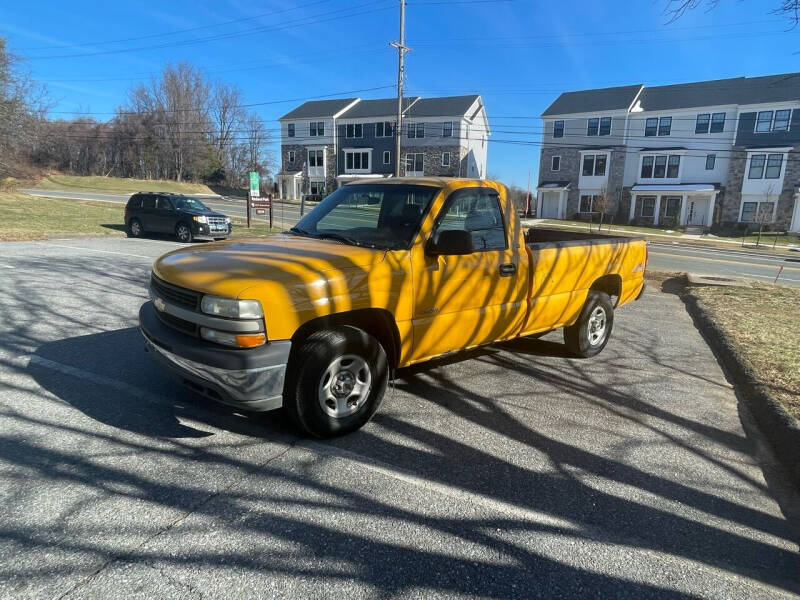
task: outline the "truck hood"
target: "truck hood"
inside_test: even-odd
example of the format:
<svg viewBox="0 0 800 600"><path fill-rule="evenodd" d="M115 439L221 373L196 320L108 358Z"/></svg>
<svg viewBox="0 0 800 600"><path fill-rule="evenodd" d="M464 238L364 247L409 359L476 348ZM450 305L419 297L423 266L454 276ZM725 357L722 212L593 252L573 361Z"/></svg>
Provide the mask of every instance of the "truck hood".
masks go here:
<svg viewBox="0 0 800 600"><path fill-rule="evenodd" d="M379 263L384 260L386 251L348 245L332 240L321 240L290 235L279 235L266 238L244 239L204 244L169 252L156 260L153 269L156 275L169 283L192 290L227 297L237 297L246 289L267 281L281 281L314 280L327 271L344 271L350 268L363 267Z"/></svg>

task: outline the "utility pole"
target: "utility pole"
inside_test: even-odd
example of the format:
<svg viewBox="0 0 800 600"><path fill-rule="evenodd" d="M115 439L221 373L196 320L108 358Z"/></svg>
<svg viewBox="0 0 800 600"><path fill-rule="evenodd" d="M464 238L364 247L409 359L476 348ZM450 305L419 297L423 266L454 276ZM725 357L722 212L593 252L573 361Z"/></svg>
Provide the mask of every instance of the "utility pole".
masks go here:
<svg viewBox="0 0 800 600"><path fill-rule="evenodd" d="M401 173L401 152L402 130L403 106L404 59L404 54L408 49L404 44L405 22L405 0L400 0L400 27L399 42L394 42L390 44L398 49L398 68L397 91L397 113L395 131L395 176L399 177Z"/></svg>
<svg viewBox="0 0 800 600"><path fill-rule="evenodd" d="M526 196L526 200L525 217L529 217L531 214L530 204L531 198L530 186L531 176L531 172L529 169L528 175L528 179Z"/></svg>

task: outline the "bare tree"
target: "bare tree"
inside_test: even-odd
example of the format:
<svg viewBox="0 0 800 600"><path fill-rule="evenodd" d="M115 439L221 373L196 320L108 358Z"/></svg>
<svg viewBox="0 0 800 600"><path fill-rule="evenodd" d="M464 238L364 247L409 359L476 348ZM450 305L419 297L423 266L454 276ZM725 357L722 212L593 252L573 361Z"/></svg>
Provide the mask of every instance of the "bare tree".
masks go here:
<svg viewBox="0 0 800 600"><path fill-rule="evenodd" d="M668 23L672 23L679 19L688 11L696 9L700 7L705 7L707 11L711 11L719 5L722 0L666 0L667 6L664 13L669 17ZM769 11L770 14L785 17L791 22L791 28L795 28L800 20L800 0L773 0L774 4L774 8Z"/></svg>
<svg viewBox="0 0 800 600"><path fill-rule="evenodd" d="M757 236L756 247L759 247L764 226L773 222L773 218L775 206L775 189L774 184L769 184L765 190L764 201L758 203L755 217L756 222L759 226Z"/></svg>
<svg viewBox="0 0 800 600"><path fill-rule="evenodd" d="M612 207L612 202L607 186L603 186L598 194L595 196L593 209L595 212L599 212L599 223L598 232L602 227L603 221L605 213L609 212Z"/></svg>

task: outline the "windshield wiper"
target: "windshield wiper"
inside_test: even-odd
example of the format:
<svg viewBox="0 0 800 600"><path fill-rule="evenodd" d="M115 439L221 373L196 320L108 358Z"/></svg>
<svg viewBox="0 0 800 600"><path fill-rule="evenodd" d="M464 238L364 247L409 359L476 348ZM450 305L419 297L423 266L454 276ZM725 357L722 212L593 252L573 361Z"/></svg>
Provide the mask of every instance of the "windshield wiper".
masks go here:
<svg viewBox="0 0 800 600"><path fill-rule="evenodd" d="M342 235L338 233L328 232L323 233L318 233L316 237L319 239L330 239L335 240L351 245L357 246L361 245L358 241L352 238Z"/></svg>
<svg viewBox="0 0 800 600"><path fill-rule="evenodd" d="M288 231L296 235L311 237L316 237L315 235L301 228L299 228L295 226L292 226Z"/></svg>

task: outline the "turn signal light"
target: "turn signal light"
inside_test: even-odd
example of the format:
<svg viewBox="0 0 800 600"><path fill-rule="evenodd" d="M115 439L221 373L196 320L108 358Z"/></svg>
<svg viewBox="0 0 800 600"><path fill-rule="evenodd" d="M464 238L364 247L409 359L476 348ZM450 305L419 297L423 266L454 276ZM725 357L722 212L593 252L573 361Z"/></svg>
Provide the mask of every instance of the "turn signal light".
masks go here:
<svg viewBox="0 0 800 600"><path fill-rule="evenodd" d="M265 334L261 333L256 334L250 334L236 335L236 342L239 347L249 348L259 346L265 343L266 339Z"/></svg>
<svg viewBox="0 0 800 600"><path fill-rule="evenodd" d="M228 346L244 348L250 348L262 345L266 342L266 337L264 333L238 334L231 332L225 332L203 327L200 329L200 334L203 339Z"/></svg>

